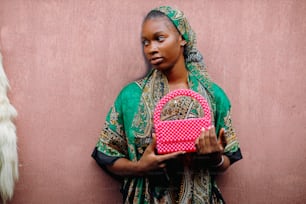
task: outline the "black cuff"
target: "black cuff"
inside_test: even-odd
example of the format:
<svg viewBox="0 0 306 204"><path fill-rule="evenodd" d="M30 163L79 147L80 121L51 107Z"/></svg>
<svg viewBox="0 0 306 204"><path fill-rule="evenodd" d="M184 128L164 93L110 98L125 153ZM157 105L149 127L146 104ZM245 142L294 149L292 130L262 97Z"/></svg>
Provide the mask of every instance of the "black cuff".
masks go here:
<svg viewBox="0 0 306 204"><path fill-rule="evenodd" d="M91 155L96 161L99 166L107 173L116 179L120 181L122 181L122 177L119 176L114 174L107 169L106 166L108 165L112 165L116 160L120 158L121 157L112 157L104 154L97 150L97 147L95 147Z"/></svg>
<svg viewBox="0 0 306 204"><path fill-rule="evenodd" d="M97 148L96 146L92 154L91 155L96 161L99 165L100 166L103 168L107 165L112 165L116 160L120 158L121 157L114 157L106 155L97 150Z"/></svg>
<svg viewBox="0 0 306 204"><path fill-rule="evenodd" d="M238 150L235 152L227 152L223 154L225 155L229 158L230 162L230 164L232 164L239 160L243 158L241 152L239 147Z"/></svg>

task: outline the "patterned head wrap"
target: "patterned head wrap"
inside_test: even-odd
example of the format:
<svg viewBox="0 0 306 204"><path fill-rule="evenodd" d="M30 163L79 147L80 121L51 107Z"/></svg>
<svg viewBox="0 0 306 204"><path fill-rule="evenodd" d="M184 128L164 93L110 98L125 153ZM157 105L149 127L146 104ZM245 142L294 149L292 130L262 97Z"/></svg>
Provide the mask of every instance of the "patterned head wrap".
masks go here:
<svg viewBox="0 0 306 204"><path fill-rule="evenodd" d="M207 72L206 66L202 55L198 50L196 46L196 35L194 31L192 29L186 17L183 12L177 9L175 9L169 6L162 6L154 9L151 11L158 11L166 15L171 21L177 29L187 43L184 48L184 54L186 65L187 65L187 69L197 77L204 85L207 89L209 93L210 92L211 86L211 81L209 76Z"/></svg>

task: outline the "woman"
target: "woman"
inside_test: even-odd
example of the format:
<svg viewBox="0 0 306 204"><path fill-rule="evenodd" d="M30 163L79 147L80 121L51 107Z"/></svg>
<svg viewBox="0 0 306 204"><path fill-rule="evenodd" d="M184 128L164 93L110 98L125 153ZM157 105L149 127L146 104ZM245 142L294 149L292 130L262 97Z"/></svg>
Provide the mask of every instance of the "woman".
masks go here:
<svg viewBox="0 0 306 204"><path fill-rule="evenodd" d="M182 12L167 6L163 6L155 9L148 13L142 25L142 38L144 54L152 68L145 78L131 83L124 87L107 115L106 122L92 156L98 164L109 172L123 178L122 190L124 203L225 203L214 179L215 172L224 171L232 164L242 158L238 142L232 126L230 114L230 103L223 90L210 80L207 74L202 55L197 51L195 35ZM213 126L206 130L202 129L201 133L195 142L197 153L176 152L163 155L155 154L156 142L152 117L155 106L164 95L176 89L191 89L199 93L206 98L212 111L212 122ZM160 116L171 120L194 117L201 117L203 114L197 105L191 100L186 97L180 97L179 107L169 103Z"/></svg>

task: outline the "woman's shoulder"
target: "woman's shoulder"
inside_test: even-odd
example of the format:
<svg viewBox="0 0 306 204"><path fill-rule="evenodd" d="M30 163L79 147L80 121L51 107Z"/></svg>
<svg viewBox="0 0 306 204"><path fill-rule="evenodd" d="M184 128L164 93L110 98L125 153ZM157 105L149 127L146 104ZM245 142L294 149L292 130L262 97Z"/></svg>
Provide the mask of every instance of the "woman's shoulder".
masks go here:
<svg viewBox="0 0 306 204"><path fill-rule="evenodd" d="M121 91L122 92L126 92L131 91L137 89L135 90L139 89L139 87L136 82L137 81L133 81L131 82L130 82L123 87Z"/></svg>
<svg viewBox="0 0 306 204"><path fill-rule="evenodd" d="M214 94L221 95L226 95L225 90L224 92L223 88L220 87L217 83L213 82L212 82L211 86L214 93Z"/></svg>
<svg viewBox="0 0 306 204"><path fill-rule="evenodd" d="M142 90L138 83L136 82L138 81L132 81L134 82L130 82L124 86L121 90L119 94L119 97L122 99L130 98L132 97L139 96L141 94L141 90Z"/></svg>
<svg viewBox="0 0 306 204"><path fill-rule="evenodd" d="M213 82L212 82L211 86L213 93L214 98L217 103L227 104L230 105L230 101L227 95L223 89L224 88L222 88L217 84Z"/></svg>
<svg viewBox="0 0 306 204"><path fill-rule="evenodd" d="M140 79L130 82L122 88L121 92L119 92L123 94L127 93L132 94L130 93L134 94L133 93L137 94L141 93L147 81L147 77L147 76Z"/></svg>

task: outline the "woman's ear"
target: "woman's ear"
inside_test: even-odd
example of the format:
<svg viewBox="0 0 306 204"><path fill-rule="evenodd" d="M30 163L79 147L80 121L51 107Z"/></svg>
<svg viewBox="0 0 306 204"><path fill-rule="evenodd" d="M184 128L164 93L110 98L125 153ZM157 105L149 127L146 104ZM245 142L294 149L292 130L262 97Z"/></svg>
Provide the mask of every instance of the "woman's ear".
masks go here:
<svg viewBox="0 0 306 204"><path fill-rule="evenodd" d="M183 48L185 46L187 42L184 40L183 39L180 43L180 44Z"/></svg>

